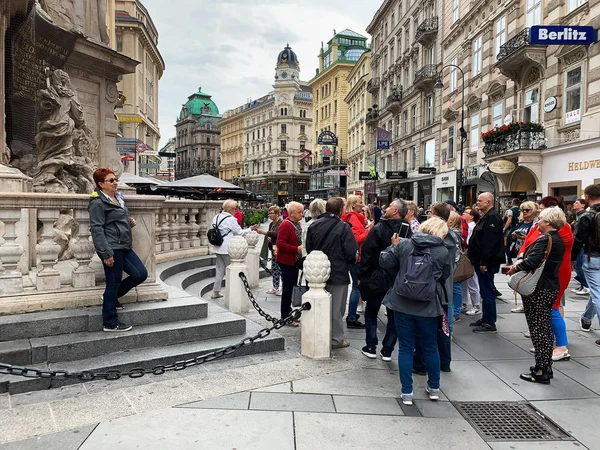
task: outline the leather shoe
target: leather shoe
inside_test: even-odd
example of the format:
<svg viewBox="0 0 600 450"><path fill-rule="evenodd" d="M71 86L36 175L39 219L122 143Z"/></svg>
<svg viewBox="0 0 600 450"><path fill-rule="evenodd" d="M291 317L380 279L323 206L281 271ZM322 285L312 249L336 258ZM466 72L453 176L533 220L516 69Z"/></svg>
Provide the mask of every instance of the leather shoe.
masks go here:
<svg viewBox="0 0 600 450"><path fill-rule="evenodd" d="M360 329L364 329L366 325L358 320L354 320L356 321L346 321L347 327L348 328Z"/></svg>
<svg viewBox="0 0 600 450"><path fill-rule="evenodd" d="M345 340L342 341L342 342L338 344L334 344L332 345L332 349L337 349L349 347L350 345L349 341Z"/></svg>

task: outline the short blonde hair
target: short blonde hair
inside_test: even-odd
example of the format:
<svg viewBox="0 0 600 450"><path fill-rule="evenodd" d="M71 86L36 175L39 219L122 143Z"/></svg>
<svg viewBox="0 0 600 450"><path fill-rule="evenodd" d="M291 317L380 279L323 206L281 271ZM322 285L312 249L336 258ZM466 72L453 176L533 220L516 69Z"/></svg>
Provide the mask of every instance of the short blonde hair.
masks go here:
<svg viewBox="0 0 600 450"><path fill-rule="evenodd" d="M270 212L272 212L278 215L280 215L281 211L279 207L274 205L274 206L269 207L268 210Z"/></svg>
<svg viewBox="0 0 600 450"><path fill-rule="evenodd" d="M354 207L358 202L362 200L362 197L361 197L357 195L349 195L345 203L344 210L346 212L352 212Z"/></svg>
<svg viewBox="0 0 600 450"><path fill-rule="evenodd" d="M232 209L237 209L238 207L238 202L232 199L228 199L224 201L222 207L223 210Z"/></svg>
<svg viewBox="0 0 600 450"><path fill-rule="evenodd" d="M447 224L449 228L462 230L462 220L459 214L454 211L451 211L448 219Z"/></svg>
<svg viewBox="0 0 600 450"><path fill-rule="evenodd" d="M440 218L436 216L432 216L432 217L428 219L419 226L419 231L430 235L439 237L443 239L447 236L449 230L447 224Z"/></svg>
<svg viewBox="0 0 600 450"><path fill-rule="evenodd" d="M409 210L414 212L415 216L418 214L419 208L415 202L413 201L409 201L408 204L408 208Z"/></svg>
<svg viewBox="0 0 600 450"><path fill-rule="evenodd" d="M523 214L522 210L523 208L532 210L532 216L534 219L537 218L540 211L539 206L538 204L532 201L526 201L520 204L521 212L519 218L519 220L523 220Z"/></svg>
<svg viewBox="0 0 600 450"><path fill-rule="evenodd" d="M543 209L539 214L539 219L543 220L547 223L553 228L557 230L561 229L565 225L566 221L566 217L564 213L560 207L555 206Z"/></svg>
<svg viewBox="0 0 600 450"><path fill-rule="evenodd" d="M319 217L321 215L325 213L326 205L326 204L325 200L318 198L317 198L310 203L309 208L309 212L311 216L311 218L315 219Z"/></svg>

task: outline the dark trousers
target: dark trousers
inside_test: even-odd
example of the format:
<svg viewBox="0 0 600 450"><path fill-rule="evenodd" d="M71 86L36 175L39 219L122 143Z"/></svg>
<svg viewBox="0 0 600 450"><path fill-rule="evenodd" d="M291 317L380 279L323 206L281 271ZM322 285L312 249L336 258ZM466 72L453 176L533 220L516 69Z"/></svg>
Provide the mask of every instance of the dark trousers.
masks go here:
<svg viewBox="0 0 600 450"><path fill-rule="evenodd" d="M446 369L450 368L451 360L451 340L450 336L446 336L442 329L440 324L438 324L436 335L438 354L439 352L440 367ZM413 361L413 366L415 370L422 372L426 372L426 366L420 337L417 330L415 330L415 349ZM448 313L446 305L442 306L446 314Z"/></svg>
<svg viewBox="0 0 600 450"><path fill-rule="evenodd" d="M293 287L297 283L298 275L298 268L294 265L289 265L278 263L281 271L282 287L281 305L280 308L281 318L285 318L288 317L292 310L291 304Z"/></svg>
<svg viewBox="0 0 600 450"><path fill-rule="evenodd" d="M552 365L553 337L551 323L551 317L553 308L553 304L558 294L558 290L541 289L537 288L530 297L523 297L523 302L527 324L530 331L533 345L535 349L535 360L537 368L546 368Z"/></svg>
<svg viewBox="0 0 600 450"><path fill-rule="evenodd" d="M497 317L496 308L496 302L494 280L494 276L499 270L499 266L487 266L487 272L482 272L479 265L475 265L475 271L478 278L480 289L482 309L482 322L491 325L495 325Z"/></svg>
<svg viewBox="0 0 600 450"><path fill-rule="evenodd" d="M118 317L116 307L117 303L117 299L125 295L132 289L145 281L148 276L147 270L139 258L133 250L115 250L113 255L114 265L110 267L103 263L106 280L106 285L103 298L103 306L102 310L103 318L103 325L108 326L114 326L118 324ZM123 271L129 275L126 279L122 279L122 275Z"/></svg>
<svg viewBox="0 0 600 450"><path fill-rule="evenodd" d="M369 347L377 347L378 343L377 332L378 313L379 313L384 295L378 296L365 296L363 288L363 298L366 302L365 311L364 315L365 319L366 345ZM382 342L383 351L392 352L395 346L397 336L396 327L394 319L394 312L387 307L387 321L386 332Z"/></svg>

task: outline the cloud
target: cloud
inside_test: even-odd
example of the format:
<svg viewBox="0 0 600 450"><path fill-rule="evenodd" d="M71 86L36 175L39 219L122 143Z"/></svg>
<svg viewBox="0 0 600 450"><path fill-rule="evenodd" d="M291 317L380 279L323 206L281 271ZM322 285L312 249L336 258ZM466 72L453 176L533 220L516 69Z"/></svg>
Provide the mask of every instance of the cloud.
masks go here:
<svg viewBox="0 0 600 450"><path fill-rule="evenodd" d="M159 32L159 49L167 67L159 84L159 124L162 136L161 146L175 134L175 120L188 96L196 92L199 86L210 95L222 113L243 104L248 98L256 99L268 93L272 88L276 59L279 53L288 43L297 54L301 65L301 79L308 80L314 76L318 62L317 55L322 43L331 39L334 28L338 31L349 28L368 37L365 30L380 5L377 0L305 0L301 3L294 0L222 0L217 2L204 0L178 0L176 4L162 0L142 0Z"/></svg>

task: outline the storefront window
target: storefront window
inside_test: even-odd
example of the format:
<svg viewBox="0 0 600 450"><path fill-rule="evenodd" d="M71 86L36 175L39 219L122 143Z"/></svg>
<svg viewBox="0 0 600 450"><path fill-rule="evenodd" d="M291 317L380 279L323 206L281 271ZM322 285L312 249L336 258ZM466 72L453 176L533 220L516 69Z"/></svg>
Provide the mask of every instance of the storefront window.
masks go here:
<svg viewBox="0 0 600 450"><path fill-rule="evenodd" d="M534 88L525 92L525 104L523 122L539 122L539 101L538 88Z"/></svg>
<svg viewBox="0 0 600 450"><path fill-rule="evenodd" d="M566 72L565 119L565 124L569 124L581 121L581 102L582 80L582 68L581 66Z"/></svg>

